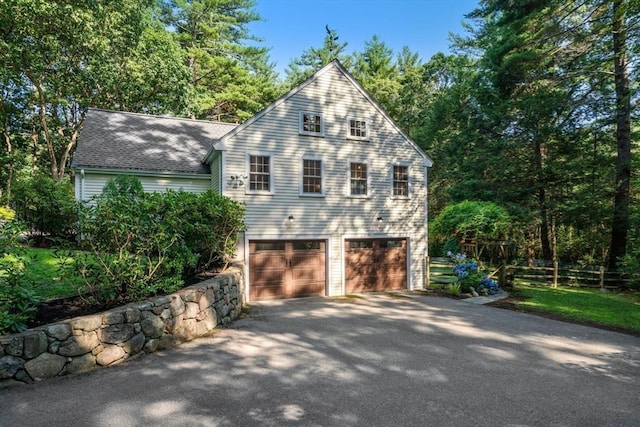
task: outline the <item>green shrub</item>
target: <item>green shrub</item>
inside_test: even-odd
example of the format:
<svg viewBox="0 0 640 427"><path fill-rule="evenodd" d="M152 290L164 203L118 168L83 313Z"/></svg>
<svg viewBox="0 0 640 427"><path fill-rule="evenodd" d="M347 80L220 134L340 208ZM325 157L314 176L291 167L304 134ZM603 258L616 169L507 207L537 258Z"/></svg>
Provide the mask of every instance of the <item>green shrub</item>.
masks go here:
<svg viewBox="0 0 640 427"><path fill-rule="evenodd" d="M459 296L461 292L461 287L460 283L451 283L447 285L447 288L446 288L450 295L455 296Z"/></svg>
<svg viewBox="0 0 640 427"><path fill-rule="evenodd" d="M473 201L464 201L448 206L442 210L438 216L432 221L430 229L436 239L443 241L453 236L460 240L465 238L488 239L503 239L509 235L512 221L508 213L501 207L491 202Z"/></svg>
<svg viewBox="0 0 640 427"><path fill-rule="evenodd" d="M5 220L13 220L15 217L15 211L8 207L0 206L0 221Z"/></svg>
<svg viewBox="0 0 640 427"><path fill-rule="evenodd" d="M151 196L157 204L161 205L166 219L177 229L182 230L183 244L198 256L198 261L193 267L194 273L199 273L226 263L236 253L238 232L244 230L244 205L209 190L205 193L199 194L171 191Z"/></svg>
<svg viewBox="0 0 640 427"><path fill-rule="evenodd" d="M134 177L119 177L106 185L103 194L81 209L81 223L83 238L93 256L75 261L76 272L82 277L90 297L103 301L132 301L160 293L172 292L183 285L185 277L227 261L235 252L238 232L244 228L244 209L242 205L210 191L202 194L169 191L165 193L144 193Z"/></svg>
<svg viewBox="0 0 640 427"><path fill-rule="evenodd" d="M21 331L27 328L27 324L35 315L37 311L37 305L41 300L29 282L25 278L25 270L28 266L28 259L18 242L18 238L25 228L15 221L5 221L0 224L0 335Z"/></svg>
<svg viewBox="0 0 640 427"><path fill-rule="evenodd" d="M20 179L14 183L11 202L19 219L24 222L32 233L38 233L41 241L47 237L52 238L59 237L66 238L74 234L77 220L77 212L73 186L68 182L58 181L50 177L42 175L36 175L32 177Z"/></svg>

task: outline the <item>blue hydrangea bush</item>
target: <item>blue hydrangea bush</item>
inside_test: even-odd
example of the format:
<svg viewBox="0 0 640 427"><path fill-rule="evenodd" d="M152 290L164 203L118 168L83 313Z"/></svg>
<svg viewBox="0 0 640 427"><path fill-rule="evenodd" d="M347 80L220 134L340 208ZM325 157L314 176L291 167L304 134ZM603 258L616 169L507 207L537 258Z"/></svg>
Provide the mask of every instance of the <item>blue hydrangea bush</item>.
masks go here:
<svg viewBox="0 0 640 427"><path fill-rule="evenodd" d="M470 293L472 288L480 294L487 294L491 295L499 292L500 289L496 281L481 272L477 261L466 256L466 254L453 254L450 252L446 253L453 263L453 271L456 277L456 283L460 284L461 292Z"/></svg>

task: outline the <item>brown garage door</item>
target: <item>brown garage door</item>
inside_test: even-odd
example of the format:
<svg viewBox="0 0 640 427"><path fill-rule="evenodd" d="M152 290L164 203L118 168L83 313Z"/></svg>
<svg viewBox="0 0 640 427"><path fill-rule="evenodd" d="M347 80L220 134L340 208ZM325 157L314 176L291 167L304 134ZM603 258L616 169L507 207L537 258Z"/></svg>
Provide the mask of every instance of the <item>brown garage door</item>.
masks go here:
<svg viewBox="0 0 640 427"><path fill-rule="evenodd" d="M249 241L250 251L249 260L250 296L251 300L259 300L294 297L325 295L325 242L320 240L295 240L293 241Z"/></svg>
<svg viewBox="0 0 640 427"><path fill-rule="evenodd" d="M406 239L350 239L345 241L345 284L347 293L395 290L407 289L407 248Z"/></svg>

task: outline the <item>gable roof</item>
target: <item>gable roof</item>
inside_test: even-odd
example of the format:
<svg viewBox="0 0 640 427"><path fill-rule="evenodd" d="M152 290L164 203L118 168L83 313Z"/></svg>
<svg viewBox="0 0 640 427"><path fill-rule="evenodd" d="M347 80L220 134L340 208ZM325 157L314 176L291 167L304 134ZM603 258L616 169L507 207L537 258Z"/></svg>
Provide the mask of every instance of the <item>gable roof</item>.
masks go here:
<svg viewBox="0 0 640 427"><path fill-rule="evenodd" d="M392 126L415 150L424 160L424 166L432 167L433 162L411 138L403 132L395 122L380 105L379 103L372 98L349 72L344 67L338 59L334 59L304 82L294 88L249 119L226 134L208 149L203 161L209 163L213 154L217 151L226 150L226 140L242 131L256 121L302 90L329 70L335 68L341 72L351 83L378 111Z"/></svg>
<svg viewBox="0 0 640 427"><path fill-rule="evenodd" d="M210 174L209 166L201 162L210 147L222 136L235 128L236 124L175 118L90 108L87 113L80 133L72 167L77 168L92 168L115 169L177 173Z"/></svg>

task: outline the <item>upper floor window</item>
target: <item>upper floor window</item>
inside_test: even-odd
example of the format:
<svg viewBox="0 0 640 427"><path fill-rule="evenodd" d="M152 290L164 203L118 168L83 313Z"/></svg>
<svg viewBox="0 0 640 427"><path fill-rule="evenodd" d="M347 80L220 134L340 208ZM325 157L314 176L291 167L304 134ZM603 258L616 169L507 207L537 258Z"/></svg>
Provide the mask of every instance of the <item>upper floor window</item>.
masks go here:
<svg viewBox="0 0 640 427"><path fill-rule="evenodd" d="M248 155L249 171L249 181L248 190L251 192L263 192L270 193L273 191L272 184L272 175L271 156L267 155Z"/></svg>
<svg viewBox="0 0 640 427"><path fill-rule="evenodd" d="M305 134L322 136L324 132L322 115L316 113L300 112L300 133Z"/></svg>
<svg viewBox="0 0 640 427"><path fill-rule="evenodd" d="M392 195L396 197L409 197L409 167L406 165L393 165L392 190Z"/></svg>
<svg viewBox="0 0 640 427"><path fill-rule="evenodd" d="M323 166L321 160L311 159L302 159L302 186L301 190L302 194L311 195L323 195Z"/></svg>
<svg viewBox="0 0 640 427"><path fill-rule="evenodd" d="M358 163L354 162L350 164L350 196L368 196L368 165L365 163Z"/></svg>
<svg viewBox="0 0 640 427"><path fill-rule="evenodd" d="M360 119L348 118L348 137L356 139L366 139L369 137L367 123L366 121Z"/></svg>

